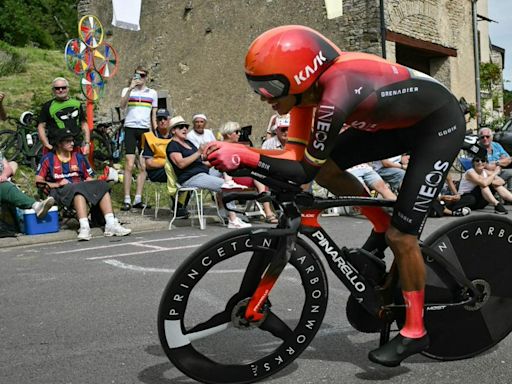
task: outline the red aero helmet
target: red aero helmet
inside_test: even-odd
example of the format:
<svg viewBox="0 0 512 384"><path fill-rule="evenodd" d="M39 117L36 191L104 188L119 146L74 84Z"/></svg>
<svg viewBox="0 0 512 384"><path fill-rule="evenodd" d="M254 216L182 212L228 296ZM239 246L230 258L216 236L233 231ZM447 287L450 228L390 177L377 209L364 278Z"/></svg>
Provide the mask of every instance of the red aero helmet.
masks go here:
<svg viewBox="0 0 512 384"><path fill-rule="evenodd" d="M310 87L317 79L333 62L341 54L341 50L322 34L308 27L297 25L290 25L274 28L265 32L255 39L249 48L245 61L245 73L250 85L256 93L268 98L276 98L291 94L301 94Z"/></svg>

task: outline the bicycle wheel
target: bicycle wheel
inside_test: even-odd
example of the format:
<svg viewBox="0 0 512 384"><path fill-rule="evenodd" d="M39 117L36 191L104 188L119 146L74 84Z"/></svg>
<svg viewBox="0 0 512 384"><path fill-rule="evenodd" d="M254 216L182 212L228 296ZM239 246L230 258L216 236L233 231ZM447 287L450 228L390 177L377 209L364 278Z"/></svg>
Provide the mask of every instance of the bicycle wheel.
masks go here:
<svg viewBox="0 0 512 384"><path fill-rule="evenodd" d="M482 299L474 305L453 307L438 306L425 311L425 324L430 337L430 347L423 353L429 357L444 360L464 359L474 356L494 346L512 331L512 285L509 280L512 275L512 220L492 215L476 215L458 220L439 229L425 240L425 244L439 252L464 273L473 284L484 293ZM426 302L434 303L443 302L458 295L443 268L426 258L427 273Z"/></svg>
<svg viewBox="0 0 512 384"><path fill-rule="evenodd" d="M206 383L248 383L263 379L282 369L299 356L311 341L321 325L327 305L327 285L325 273L321 262L312 248L299 239L288 265L282 273L264 305L264 318L261 322L249 323L241 318L248 301L261 279L275 248L278 238L265 236L251 237L252 229L244 229L224 235L204 245L190 256L173 275L165 290L159 307L158 326L160 341L168 357L177 368L191 378Z"/></svg>
<svg viewBox="0 0 512 384"><path fill-rule="evenodd" d="M112 154L109 141L105 136L101 134L96 131L92 131L90 139L92 144L93 152L93 158L94 162L93 167L97 171L103 166L107 163L111 166L112 158Z"/></svg>
<svg viewBox="0 0 512 384"><path fill-rule="evenodd" d="M19 137L16 131L7 129L0 131L0 150L3 154L4 158L8 161L14 161L20 156L21 152L21 143L18 139Z"/></svg>

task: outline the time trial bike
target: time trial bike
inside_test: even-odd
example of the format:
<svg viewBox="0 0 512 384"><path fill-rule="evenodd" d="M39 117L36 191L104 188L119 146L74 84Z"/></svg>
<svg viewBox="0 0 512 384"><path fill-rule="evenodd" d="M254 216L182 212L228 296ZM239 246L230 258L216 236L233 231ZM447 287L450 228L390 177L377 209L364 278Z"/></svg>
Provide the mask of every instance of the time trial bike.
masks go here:
<svg viewBox="0 0 512 384"><path fill-rule="evenodd" d="M325 209L341 206L393 206L390 201L356 197L330 198L316 198L285 186L274 188L274 201L283 209L277 227L241 229L227 233L206 243L191 254L174 273L163 293L158 311L158 328L161 345L171 362L187 376L204 383L249 383L269 377L287 366L304 351L320 328L327 306L329 289L321 254L335 275L347 288L350 294L346 307L347 318L352 326L361 332L380 333L380 345L388 342L393 322L401 329L405 319L405 309L395 264L387 272L383 261L372 254L361 249L340 248L318 222L319 215ZM430 339L430 346L422 354L434 359L453 360L472 357L492 347L512 331L512 285L509 280L512 275L512 221L501 216L482 214L457 219L441 227L420 243L427 271L424 320ZM235 193L226 194L223 201L261 199L262 195ZM223 284L211 284L221 279Z"/></svg>

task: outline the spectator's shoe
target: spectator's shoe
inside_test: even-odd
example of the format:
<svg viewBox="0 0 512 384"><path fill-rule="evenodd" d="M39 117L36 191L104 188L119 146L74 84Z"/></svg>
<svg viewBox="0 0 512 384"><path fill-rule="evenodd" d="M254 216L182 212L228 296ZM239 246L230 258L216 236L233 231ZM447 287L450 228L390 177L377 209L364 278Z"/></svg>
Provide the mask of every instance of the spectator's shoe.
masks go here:
<svg viewBox="0 0 512 384"><path fill-rule="evenodd" d="M399 366L402 361L411 355L419 353L425 350L429 345L429 338L427 334L420 338L415 339L406 337L399 334L390 341L384 345L370 352L368 356L369 360L375 363L390 367L394 367Z"/></svg>
<svg viewBox="0 0 512 384"><path fill-rule="evenodd" d="M80 228L79 231L77 238L80 241L88 241L92 238L91 229L89 228Z"/></svg>
<svg viewBox="0 0 512 384"><path fill-rule="evenodd" d="M471 213L471 209L468 207L465 207L452 211L452 216L466 216L470 214Z"/></svg>
<svg viewBox="0 0 512 384"><path fill-rule="evenodd" d="M188 218L190 213L189 212L186 208L177 208L176 217L178 219L184 219Z"/></svg>
<svg viewBox="0 0 512 384"><path fill-rule="evenodd" d="M237 229L251 227L252 225L248 223L243 222L240 218L237 217L234 221L229 220L227 227L230 229Z"/></svg>
<svg viewBox="0 0 512 384"><path fill-rule="evenodd" d="M50 196L43 200L35 203L34 210L37 218L41 219L45 217L46 217L47 214L50 208L54 205L55 201L53 197Z"/></svg>
<svg viewBox="0 0 512 384"><path fill-rule="evenodd" d="M124 202L121 207L121 211L129 211L131 208L131 204L129 203Z"/></svg>
<svg viewBox="0 0 512 384"><path fill-rule="evenodd" d="M497 214L501 214L505 215L509 213L508 212L506 208L500 203L499 203L495 206L494 211Z"/></svg>
<svg viewBox="0 0 512 384"><path fill-rule="evenodd" d="M142 203L143 202L139 202L135 204L131 207L133 208L138 209L150 209L151 207L151 205Z"/></svg>
<svg viewBox="0 0 512 384"><path fill-rule="evenodd" d="M124 236L129 235L132 231L133 230L124 227L119 223L117 219L115 219L115 221L113 225L106 225L105 227L104 236L108 237L117 236Z"/></svg>

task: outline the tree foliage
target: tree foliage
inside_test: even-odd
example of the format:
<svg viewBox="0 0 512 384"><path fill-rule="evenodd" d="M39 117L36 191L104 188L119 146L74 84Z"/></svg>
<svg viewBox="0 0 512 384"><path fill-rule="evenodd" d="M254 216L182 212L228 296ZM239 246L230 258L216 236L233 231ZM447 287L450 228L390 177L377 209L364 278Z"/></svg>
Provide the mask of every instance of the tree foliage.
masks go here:
<svg viewBox="0 0 512 384"><path fill-rule="evenodd" d="M34 46L47 49L63 48L68 40L76 35L78 18L77 11L77 0L2 0L0 3L0 39L14 46L22 47L27 46Z"/></svg>

